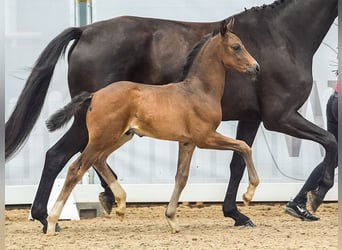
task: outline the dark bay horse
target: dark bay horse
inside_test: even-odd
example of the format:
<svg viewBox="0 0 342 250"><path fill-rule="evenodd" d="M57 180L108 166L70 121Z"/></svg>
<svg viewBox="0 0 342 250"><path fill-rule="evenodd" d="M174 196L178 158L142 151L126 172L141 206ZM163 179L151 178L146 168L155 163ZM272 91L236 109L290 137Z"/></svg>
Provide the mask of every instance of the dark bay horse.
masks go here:
<svg viewBox="0 0 342 250"><path fill-rule="evenodd" d="M125 215L126 203L126 193L106 165L107 157L114 151L131 139L134 135L145 136L165 140L178 141L179 147L178 163L174 190L165 214L172 233L178 232L179 228L176 218L176 210L180 195L187 182L192 155L196 146L202 148L226 150L233 150L241 154L247 166L250 182L247 191L244 195L245 202L249 203L253 196L259 181L254 165L250 148L246 143L222 135L216 131L222 119L221 101L225 86L226 70L230 68L244 73L256 75L259 71L259 65L246 49L238 37L231 32L233 23L232 18L227 25L225 21L220 24L220 29L194 48L197 52L184 80L180 82L157 86L124 81L113 83L93 93L83 92L73 98L71 102L62 109L58 111L46 122L50 131L60 128L72 118L78 111L87 106L86 121L89 141L80 156L73 162L69 168L64 185L48 217L47 235L55 234L56 225L65 203L75 185L79 182L86 171L92 166L100 173L113 193L117 202L116 213L120 216Z"/></svg>
<svg viewBox="0 0 342 250"><path fill-rule="evenodd" d="M321 173L309 190L313 190L314 198L311 204L315 210L320 205L325 195L333 184L334 169L337 164L337 143L332 135L304 118L297 111L308 98L312 85L312 58L337 15L338 0L281 0L265 6L252 8L234 16L235 20L234 31L243 40L246 47L260 64L263 70L254 84L248 84L251 80L245 76L232 71L227 81L229 88L224 91L222 102L222 120L239 120L236 139L241 139L252 145L261 121L267 129L287 134L292 136L317 142L323 146L326 152L324 159L315 170ZM56 62L71 40L74 40L68 54L69 64L68 80L71 97L85 91L95 91L114 81L125 80L154 84L177 81L188 53L194 44L204 35L210 32L219 23L196 23L133 17L119 17L78 28L69 28L52 40L39 57L19 98L15 109L6 123L6 158L10 157L22 144L28 136L38 117L45 98ZM46 228L47 222L47 203L55 178L71 157L84 149L88 140L85 122L85 113L79 113L67 133L47 152L43 172L31 211L32 217L39 220ZM238 187L244 171L244 160L235 152L230 167L231 173L228 187L223 206L224 216L233 218L236 225L253 225L252 221L238 210L235 203ZM101 181L105 189L103 196L108 207L111 207L113 198L110 190L102 179Z"/></svg>

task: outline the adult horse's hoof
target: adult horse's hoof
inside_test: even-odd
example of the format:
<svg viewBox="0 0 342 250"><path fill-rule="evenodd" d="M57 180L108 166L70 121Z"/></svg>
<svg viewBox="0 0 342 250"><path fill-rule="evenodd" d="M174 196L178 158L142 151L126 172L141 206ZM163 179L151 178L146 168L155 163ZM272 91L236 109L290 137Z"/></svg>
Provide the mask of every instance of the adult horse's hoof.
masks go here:
<svg viewBox="0 0 342 250"><path fill-rule="evenodd" d="M308 203L309 207L310 206L312 210L313 211L315 212L322 203L323 202L323 198L318 194L318 191L314 190L315 191L311 191L307 193Z"/></svg>
<svg viewBox="0 0 342 250"><path fill-rule="evenodd" d="M234 226L239 226L252 227L256 227L256 226L250 219L250 218L241 213L236 209L238 208L233 209L225 210L224 209L223 207L223 212L224 216L230 218L234 220L235 222Z"/></svg>
<svg viewBox="0 0 342 250"><path fill-rule="evenodd" d="M250 220L248 220L244 222L235 222L234 226L238 226L251 227L256 227L256 225Z"/></svg>
<svg viewBox="0 0 342 250"><path fill-rule="evenodd" d="M104 210L108 215L111 213L114 203L114 202L113 198L108 196L105 192L101 192L99 195L99 199L100 203Z"/></svg>

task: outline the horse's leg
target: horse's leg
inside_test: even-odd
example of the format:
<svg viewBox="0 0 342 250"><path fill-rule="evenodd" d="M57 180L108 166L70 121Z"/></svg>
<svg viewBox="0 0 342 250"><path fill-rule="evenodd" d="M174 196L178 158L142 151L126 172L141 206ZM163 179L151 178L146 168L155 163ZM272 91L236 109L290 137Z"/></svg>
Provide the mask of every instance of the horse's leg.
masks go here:
<svg viewBox="0 0 342 250"><path fill-rule="evenodd" d="M94 168L100 180L101 184L101 185L104 189L104 192L101 192L98 197L101 205L106 213L109 215L111 212L115 202L115 198L110 188L101 175L98 171ZM116 179L117 179L117 175L115 173L110 167L108 164L106 164L108 169L110 170Z"/></svg>
<svg viewBox="0 0 342 250"><path fill-rule="evenodd" d="M176 220L176 211L180 195L186 184L189 174L189 169L191 160L195 147L195 145L191 143L183 143L179 142L179 152L178 159L177 172L175 178L175 184L173 192L169 203L165 213L166 218L171 230L171 233L175 233L179 232L179 228L178 224Z"/></svg>
<svg viewBox="0 0 342 250"><path fill-rule="evenodd" d="M113 193L115 198L117 202L117 206L116 213L118 216L123 217L125 213L126 207L126 193L117 180L110 168L109 169L105 161L106 160L98 160L94 165L94 167L99 174L107 184L110 188L112 193Z"/></svg>
<svg viewBox="0 0 342 250"><path fill-rule="evenodd" d="M247 226L254 227L255 225L247 216L238 211L236 204L237 191L245 169L245 163L243 159L240 154L234 152L232 160L230 166L230 178L228 186L223 205L223 212L224 216L232 218L235 222L234 226ZM239 121L237 131L236 139L242 140L246 142L250 147L253 143L260 124L260 121Z"/></svg>
<svg viewBox="0 0 342 250"><path fill-rule="evenodd" d="M281 132L296 137L313 141L322 145L325 150L325 156L322 162L315 168L298 194L295 199L305 203L307 194L312 198L309 201L311 206L314 211L319 207L328 191L334 185L334 171L337 166L338 156L336 139L331 133L317 126L304 118L297 112L293 112L282 119L282 117L279 119L271 119L264 121L265 128Z"/></svg>
<svg viewBox="0 0 342 250"><path fill-rule="evenodd" d="M47 225L47 204L55 179L63 168L73 155L83 150L87 143L88 137L84 119L78 119L76 118L72 126L62 138L51 148L47 151L44 166L38 187L31 209L31 214L32 218L40 221L43 226L43 232L46 233ZM109 198L113 195L110 189L105 187L108 185L100 177L101 184L105 189L105 194L107 198L107 210L113 206L114 200Z"/></svg>
<svg viewBox="0 0 342 250"><path fill-rule="evenodd" d="M87 142L87 133L84 126L78 126L78 122L75 122L65 135L51 148L47 151L44 166L38 188L36 193L35 198L31 207L31 214L32 218L40 221L43 225L43 232L46 233L47 223L47 205L48 201L55 179L62 169L72 156L84 148Z"/></svg>
<svg viewBox="0 0 342 250"><path fill-rule="evenodd" d="M116 212L118 215L123 216L125 212L126 204L126 194L111 172L103 159L106 159L108 155L133 137L134 133L126 133L115 142L115 136L109 138L106 133L102 134L101 133L97 136L93 136L92 141L89 141L87 146L78 158L70 166L62 189L47 219L48 223L47 230L47 234L50 235L55 234L55 229L56 225L66 201L74 187L81 179L84 174L89 168L93 164L99 172L105 179L106 183L110 183L111 190L116 192L113 194L117 195L118 208ZM90 127L91 123L87 125Z"/></svg>
<svg viewBox="0 0 342 250"><path fill-rule="evenodd" d="M85 172L88 170L92 163L92 161L89 156L94 157L96 156L91 155L89 151L84 151L70 166L62 189L56 201L47 218L48 223L47 228L46 235L53 235L56 233L55 229L59 218L63 208L70 194L75 186L81 179Z"/></svg>
<svg viewBox="0 0 342 250"><path fill-rule="evenodd" d="M206 136L205 140L199 143L200 148L214 149L225 150L233 150L241 154L246 164L248 173L249 180L249 184L246 193L244 193L243 198L245 204L249 204L253 197L256 188L259 183L259 179L252 158L252 151L250 147L243 141L230 138L222 135L215 131Z"/></svg>
<svg viewBox="0 0 342 250"><path fill-rule="evenodd" d="M115 199L117 202L117 207L116 214L122 217L124 216L126 208L126 193L120 185L114 172L108 166L105 161L109 154L113 152L124 144L128 141L134 136L134 132L127 132L122 136L121 136L113 146L109 146L106 151L107 152L102 152L102 157L94 163L94 167L99 176L106 184L110 188L110 192L114 194ZM106 143L106 139L97 138L97 140L104 145ZM109 145L113 142L113 138L110 138L108 144Z"/></svg>

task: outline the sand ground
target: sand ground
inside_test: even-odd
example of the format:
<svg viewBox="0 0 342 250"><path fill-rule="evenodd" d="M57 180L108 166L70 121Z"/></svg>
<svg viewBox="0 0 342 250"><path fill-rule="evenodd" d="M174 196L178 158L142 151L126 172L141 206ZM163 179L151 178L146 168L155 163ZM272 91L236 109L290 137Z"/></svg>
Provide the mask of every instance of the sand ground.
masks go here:
<svg viewBox="0 0 342 250"><path fill-rule="evenodd" d="M5 241L6 249L47 249L59 250L78 249L82 250L91 249L187 249L208 249L212 250L229 249L287 249L305 249L312 250L337 249L338 239L338 202L333 202L323 203L316 214L322 219L316 222L305 222L285 214L283 208L285 203L253 203L247 207L239 204L239 209L253 220L257 227L253 228L233 227L233 220L223 217L220 204L204 204L202 208L180 204L177 213L181 231L176 234L171 234L164 216L166 205L132 205L128 204L127 213L124 220L120 221L115 215L114 210L110 217L100 217L89 219L82 219L78 221L59 221L62 230L55 236L47 236L41 233L42 228L39 222L28 220L29 208L6 208L5 215Z"/></svg>

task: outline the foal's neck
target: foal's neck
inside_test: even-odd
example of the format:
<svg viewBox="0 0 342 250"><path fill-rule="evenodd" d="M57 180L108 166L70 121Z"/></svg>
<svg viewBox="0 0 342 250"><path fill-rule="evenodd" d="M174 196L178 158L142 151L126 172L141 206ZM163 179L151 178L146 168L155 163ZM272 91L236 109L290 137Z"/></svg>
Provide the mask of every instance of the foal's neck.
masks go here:
<svg viewBox="0 0 342 250"><path fill-rule="evenodd" d="M221 46L219 36L214 36L216 37L209 38L207 42L203 46L196 57L185 79L184 83L190 86L198 91L202 91L211 96L212 96L220 101L223 95L225 80L225 74L226 70L220 57L220 52Z"/></svg>

